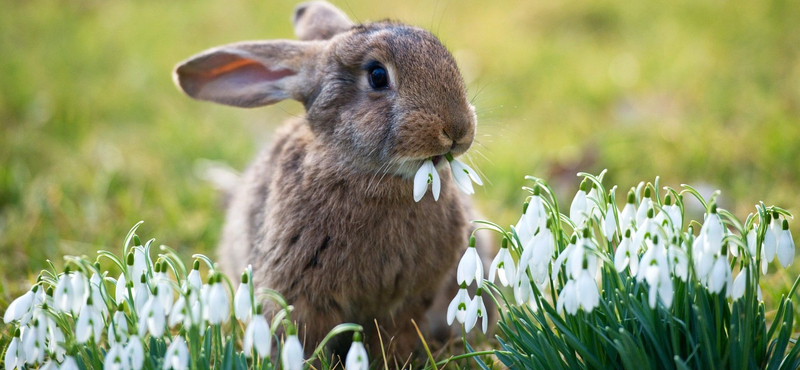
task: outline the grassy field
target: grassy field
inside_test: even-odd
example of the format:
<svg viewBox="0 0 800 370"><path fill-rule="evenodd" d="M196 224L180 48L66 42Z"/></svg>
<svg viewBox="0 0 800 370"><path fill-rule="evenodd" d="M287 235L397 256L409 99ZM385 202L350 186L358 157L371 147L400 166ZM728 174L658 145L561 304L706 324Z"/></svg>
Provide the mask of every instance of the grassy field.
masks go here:
<svg viewBox="0 0 800 370"><path fill-rule="evenodd" d="M577 185L576 171L598 172L607 167L609 182L627 187L660 174L662 184L679 186L682 182L724 191L719 203L743 219L760 199L800 213L800 5L797 1L561 1L347 1L334 1L357 20L394 18L433 30L457 56L479 112L479 138L472 157L489 182L475 197L486 218L505 225L514 222L524 195L519 189L526 173L545 178L561 190L564 203ZM146 220L140 232L184 253L213 253L223 220L218 193L193 172L197 159L219 160L241 170L282 120L303 111L294 101L256 110L242 110L192 101L174 88L170 74L175 63L206 48L238 40L293 37L289 17L294 1L213 1L6 1L0 14L0 256L0 312L10 294L23 290L50 257L60 263L62 254L90 254L100 248L118 249L125 233L137 220ZM797 266L773 276L765 287L772 296L785 292L800 270ZM800 223L794 223L794 235L800 235Z"/></svg>

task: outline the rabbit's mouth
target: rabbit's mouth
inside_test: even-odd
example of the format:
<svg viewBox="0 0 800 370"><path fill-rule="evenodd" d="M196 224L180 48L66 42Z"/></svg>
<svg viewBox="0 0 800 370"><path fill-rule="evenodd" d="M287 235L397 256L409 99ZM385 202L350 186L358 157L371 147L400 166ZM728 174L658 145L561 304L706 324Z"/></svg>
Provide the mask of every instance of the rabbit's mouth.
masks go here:
<svg viewBox="0 0 800 370"><path fill-rule="evenodd" d="M444 156L442 155L436 155L438 156L433 156L431 159L434 165L434 166L438 166L438 165L444 158Z"/></svg>

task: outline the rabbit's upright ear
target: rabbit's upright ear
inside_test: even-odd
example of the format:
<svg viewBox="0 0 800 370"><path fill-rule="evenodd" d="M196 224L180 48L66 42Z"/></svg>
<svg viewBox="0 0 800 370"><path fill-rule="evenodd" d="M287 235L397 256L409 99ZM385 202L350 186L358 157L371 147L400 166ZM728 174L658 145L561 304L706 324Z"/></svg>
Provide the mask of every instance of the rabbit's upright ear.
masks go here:
<svg viewBox="0 0 800 370"><path fill-rule="evenodd" d="M196 99L205 100L238 107L255 107L271 104L289 98L304 102L313 91L315 85L312 80L317 57L326 42L316 42L281 40L257 42L245 42L226 45L202 52L177 65L173 74L174 81L186 94Z"/></svg>
<svg viewBox="0 0 800 370"><path fill-rule="evenodd" d="M301 40L328 40L337 34L345 31L351 28L354 24L343 12L328 2L322 1L313 1L300 4L296 7L292 18L294 26L295 35Z"/></svg>

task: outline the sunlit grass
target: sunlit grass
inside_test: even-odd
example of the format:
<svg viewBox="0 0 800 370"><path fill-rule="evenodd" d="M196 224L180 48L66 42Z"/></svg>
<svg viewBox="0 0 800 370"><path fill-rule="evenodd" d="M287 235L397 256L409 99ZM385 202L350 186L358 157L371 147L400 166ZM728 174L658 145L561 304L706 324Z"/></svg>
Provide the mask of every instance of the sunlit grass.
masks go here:
<svg viewBox="0 0 800 370"><path fill-rule="evenodd" d="M793 1L751 2L682 1L672 2L573 1L561 2L408 1L336 1L356 20L395 18L434 30L460 60L480 116L479 132L472 160L489 182L476 196L484 215L504 225L514 222L522 199L517 187L522 176L528 173L550 178L556 189L577 185L576 170L596 172L608 167L610 182L625 185L660 174L665 185L699 184L724 191L719 203L741 217L760 199L797 211L800 144L800 3ZM195 2L65 2L47 1L5 3L0 16L0 254L0 280L4 286L0 305L44 267L46 257L87 253L111 246L134 222L145 218L144 233L168 237L160 241L186 254L213 253L223 219L217 193L193 174L193 163L200 158L221 160L241 170L282 120L303 111L293 101L258 110L240 110L192 101L173 88L170 73L175 63L205 48L242 39L292 38L289 15L295 1ZM773 296L785 291L799 270L795 267L764 285Z"/></svg>

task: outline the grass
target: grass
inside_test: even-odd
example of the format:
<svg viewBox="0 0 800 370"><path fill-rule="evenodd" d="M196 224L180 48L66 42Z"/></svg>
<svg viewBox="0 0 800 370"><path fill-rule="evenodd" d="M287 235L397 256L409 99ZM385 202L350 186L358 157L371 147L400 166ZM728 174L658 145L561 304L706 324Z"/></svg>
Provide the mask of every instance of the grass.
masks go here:
<svg viewBox="0 0 800 370"><path fill-rule="evenodd" d="M524 194L518 190L525 173L546 178L567 197L578 185L577 170L597 173L608 167L608 182L624 184L661 175L663 185L691 184L724 191L719 204L743 218L759 200L799 212L800 161L800 3L796 1L707 1L639 2L572 0L561 2L410 1L406 2L348 0L335 3L359 20L392 17L433 30L458 57L479 113L479 135L473 160L490 182L476 197L485 218L503 224L513 223ZM299 104L288 102L258 110L240 110L192 101L172 87L171 68L177 62L208 47L238 40L293 37L289 17L294 1L191 2L125 2L44 0L35 2L10 1L0 13L0 249L0 312L10 297L25 288L50 257L59 262L62 254L90 254L101 248L115 249L117 240L138 220L146 220L141 233L165 237L157 242L170 245L186 256L196 252L212 254L224 219L217 193L193 173L193 164L200 158L219 160L241 170L280 122L303 111ZM773 298L786 291L799 270L796 266L785 274L774 274L764 287Z"/></svg>

